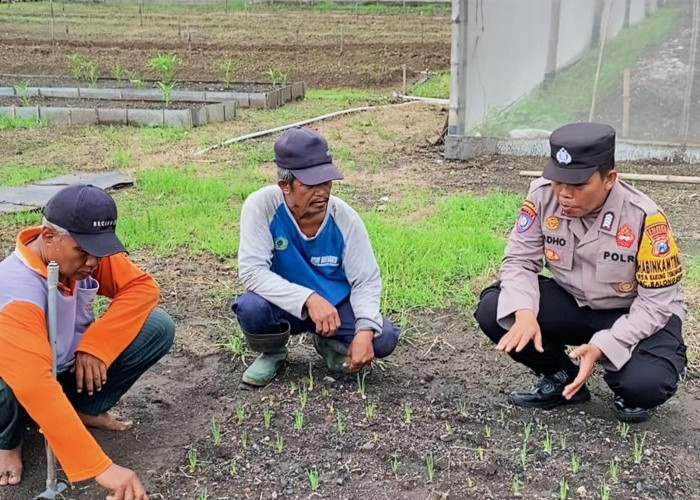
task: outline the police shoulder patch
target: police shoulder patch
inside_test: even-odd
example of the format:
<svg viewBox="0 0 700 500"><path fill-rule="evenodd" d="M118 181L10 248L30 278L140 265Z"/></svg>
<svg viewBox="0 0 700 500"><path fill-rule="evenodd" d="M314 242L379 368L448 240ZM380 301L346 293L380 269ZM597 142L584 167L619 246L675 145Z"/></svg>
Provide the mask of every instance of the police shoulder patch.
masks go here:
<svg viewBox="0 0 700 500"><path fill-rule="evenodd" d="M529 200L525 200L522 205L520 211L519 215L516 222L516 231L519 233L525 232L527 230L532 226L537 216L537 212L535 204Z"/></svg>
<svg viewBox="0 0 700 500"><path fill-rule="evenodd" d="M683 273L678 248L666 219L662 213L646 216L637 255L636 279L640 286L647 288L660 288L673 285L681 280Z"/></svg>

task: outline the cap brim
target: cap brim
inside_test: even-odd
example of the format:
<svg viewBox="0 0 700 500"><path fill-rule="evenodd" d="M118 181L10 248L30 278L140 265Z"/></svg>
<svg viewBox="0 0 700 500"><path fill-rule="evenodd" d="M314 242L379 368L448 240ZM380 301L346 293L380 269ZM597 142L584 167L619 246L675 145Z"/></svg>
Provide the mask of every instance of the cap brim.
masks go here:
<svg viewBox="0 0 700 500"><path fill-rule="evenodd" d="M295 178L305 185L316 185L335 180L340 180L344 178L343 174L339 171L335 165L331 163L325 163L327 164L317 165L302 169L290 169Z"/></svg>
<svg viewBox="0 0 700 500"><path fill-rule="evenodd" d="M576 167L569 166L566 168L559 166L557 162L552 159L550 159L543 172L543 177L546 179L566 184L583 184L598 170L598 166L576 168Z"/></svg>
<svg viewBox="0 0 700 500"><path fill-rule="evenodd" d="M90 234L90 235L75 233L69 231L70 234L82 249L91 255L98 257L106 257L122 252L126 253L126 249L113 232L106 232L99 234Z"/></svg>

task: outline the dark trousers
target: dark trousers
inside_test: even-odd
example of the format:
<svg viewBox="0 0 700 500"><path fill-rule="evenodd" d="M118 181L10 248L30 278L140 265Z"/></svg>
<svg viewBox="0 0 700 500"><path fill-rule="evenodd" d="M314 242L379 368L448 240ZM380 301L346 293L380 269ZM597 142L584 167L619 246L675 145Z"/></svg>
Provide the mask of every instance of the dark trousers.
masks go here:
<svg viewBox="0 0 700 500"><path fill-rule="evenodd" d="M169 315L162 308L155 308L150 314L136 338L117 358L107 371L107 382L99 392L95 391L91 397L84 391L78 395L76 391L75 375L67 371L59 374L58 380L69 400L76 410L84 414L96 416L112 408L142 374L168 352L174 340L175 325ZM0 378L0 449L12 449L21 444L23 431L28 419L26 412L16 399L11 389Z"/></svg>
<svg viewBox="0 0 700 500"><path fill-rule="evenodd" d="M242 330L249 335L274 333L282 331L285 320L289 323L291 335L307 332L315 333L316 329L315 323L309 318L302 320L292 315L267 301L254 292L246 292L237 298L232 305L232 310L236 315ZM336 306L341 322L341 326L333 337L348 347L355 335L355 317L349 299L345 300ZM398 342L400 329L384 318L382 334L373 340L373 345L375 357L380 358L385 357L392 353Z"/></svg>
<svg viewBox="0 0 700 500"><path fill-rule="evenodd" d="M552 279L539 277L540 309L537 318L541 330L544 353L537 352L531 342L519 353L511 352L510 357L541 375L550 375L563 369L573 378L578 372L578 368L568 357L565 352L566 345L579 345L587 343L596 332L610 328L619 317L628 313L628 309L594 310L588 307L579 307L575 299ZM631 359L618 371L606 371L604 378L609 387L629 405L644 408L650 408L660 405L675 394L679 378L686 366L686 350L681 333L682 321L674 314L662 329L640 342L633 351ZM496 322L497 308L500 292L500 284L496 283L482 291L479 304L474 315L481 329L494 343L498 343L506 331Z"/></svg>

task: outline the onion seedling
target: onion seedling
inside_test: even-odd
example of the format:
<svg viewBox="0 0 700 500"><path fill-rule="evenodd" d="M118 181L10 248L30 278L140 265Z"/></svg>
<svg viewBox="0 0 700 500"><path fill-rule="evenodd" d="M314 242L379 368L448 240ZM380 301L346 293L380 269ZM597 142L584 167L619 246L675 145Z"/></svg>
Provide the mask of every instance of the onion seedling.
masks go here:
<svg viewBox="0 0 700 500"><path fill-rule="evenodd" d="M298 410L296 410L295 414L294 425L294 429L299 430L303 429L304 420L304 416L302 411Z"/></svg>
<svg viewBox="0 0 700 500"><path fill-rule="evenodd" d="M232 460L229 465L229 474L232 476L236 476L238 472L238 469L237 464L235 460Z"/></svg>
<svg viewBox="0 0 700 500"><path fill-rule="evenodd" d="M272 413L270 409L266 407L263 411L263 421L265 428L269 428L271 424Z"/></svg>
<svg viewBox="0 0 700 500"><path fill-rule="evenodd" d="M617 460L614 458L610 460L609 467L609 471L611 479L616 479L618 475L619 470L619 466Z"/></svg>
<svg viewBox="0 0 700 500"><path fill-rule="evenodd" d="M298 401L301 409L303 409L306 407L308 400L308 394L305 388L301 387L299 387L298 394Z"/></svg>
<svg viewBox="0 0 700 500"><path fill-rule="evenodd" d="M634 463L637 464L641 463L644 455L644 442L647 434L646 431L640 441L635 433L634 440L634 452L633 450Z"/></svg>
<svg viewBox="0 0 700 500"><path fill-rule="evenodd" d="M401 465L401 463L398 459L398 457L395 453L392 457L391 464L391 468L393 473L396 474Z"/></svg>
<svg viewBox="0 0 700 500"><path fill-rule="evenodd" d="M601 483L601 487L600 489L601 497L600 495L601 500L609 500L610 498L610 488L606 483L604 477Z"/></svg>
<svg viewBox="0 0 700 500"><path fill-rule="evenodd" d="M572 455L571 458L571 471L574 475L578 473L580 464L578 459L576 455Z"/></svg>
<svg viewBox="0 0 700 500"><path fill-rule="evenodd" d="M477 451L477 456L480 461L483 461L485 457L485 451L483 447L479 446L476 451Z"/></svg>
<svg viewBox="0 0 700 500"><path fill-rule="evenodd" d="M527 441L524 441L520 450L519 456L520 460L520 462L523 468L525 467L527 462L528 450Z"/></svg>
<svg viewBox="0 0 700 500"><path fill-rule="evenodd" d="M365 416L369 419L373 419L375 415L376 404L372 403L365 406Z"/></svg>
<svg viewBox="0 0 700 500"><path fill-rule="evenodd" d="M362 399L366 399L366 385L365 378L368 372L364 371L363 371L361 376L359 371L356 376L357 378L357 384L358 390L357 392L361 395Z"/></svg>
<svg viewBox="0 0 700 500"><path fill-rule="evenodd" d="M284 448L284 440L283 436L278 433L277 431L276 436L276 441L275 439L276 449L277 453L280 454L283 452Z"/></svg>
<svg viewBox="0 0 700 500"><path fill-rule="evenodd" d="M319 487L320 481L320 473L316 470L307 470L306 473L310 486L310 487L312 491L316 491Z"/></svg>
<svg viewBox="0 0 700 500"><path fill-rule="evenodd" d="M190 472L194 472L198 464L198 458L196 449L191 448L188 452L187 457L190 470Z"/></svg>
<svg viewBox="0 0 700 500"><path fill-rule="evenodd" d="M547 429L546 431L545 438L543 442L543 448L546 453L550 455L552 454L552 438Z"/></svg>
<svg viewBox="0 0 700 500"><path fill-rule="evenodd" d="M406 402L404 405L405 418L405 422L409 425L412 421L413 411L412 406L410 402Z"/></svg>
<svg viewBox="0 0 700 500"><path fill-rule="evenodd" d="M513 493L516 497L520 495L520 491L522 484L517 477L513 480L512 487Z"/></svg>
<svg viewBox="0 0 700 500"><path fill-rule="evenodd" d="M628 436L630 428L629 424L625 422L621 422L618 426L621 438L625 439Z"/></svg>
<svg viewBox="0 0 700 500"><path fill-rule="evenodd" d="M434 465L434 458L432 452L428 452L425 458L426 470L428 477L429 481L432 482L434 477L435 470Z"/></svg>
<svg viewBox="0 0 700 500"><path fill-rule="evenodd" d="M492 429L491 428L488 424L484 426L484 431L486 438L491 438L492 433Z"/></svg>
<svg viewBox="0 0 700 500"><path fill-rule="evenodd" d="M211 428L211 432L213 441L215 445L216 445L220 444L222 437L221 429L219 424L216 420L215 417L212 417Z"/></svg>
<svg viewBox="0 0 700 500"><path fill-rule="evenodd" d="M567 441L566 436L562 434L559 439L559 442L561 450L565 450L566 449Z"/></svg>
<svg viewBox="0 0 700 500"><path fill-rule="evenodd" d="M560 480L559 485L559 494L560 500L566 500L567 496L568 496L569 486L567 481L564 478Z"/></svg>
<svg viewBox="0 0 700 500"><path fill-rule="evenodd" d="M248 443L249 439L248 431L244 429L241 433L240 440L242 445L244 449L247 448Z"/></svg>
<svg viewBox="0 0 700 500"><path fill-rule="evenodd" d="M245 417L245 410L244 405L241 405L236 408L236 417L239 425L244 421Z"/></svg>
<svg viewBox="0 0 700 500"><path fill-rule="evenodd" d="M342 414L339 409L336 414L337 429L339 434L341 435L344 433L345 427L343 418Z"/></svg>

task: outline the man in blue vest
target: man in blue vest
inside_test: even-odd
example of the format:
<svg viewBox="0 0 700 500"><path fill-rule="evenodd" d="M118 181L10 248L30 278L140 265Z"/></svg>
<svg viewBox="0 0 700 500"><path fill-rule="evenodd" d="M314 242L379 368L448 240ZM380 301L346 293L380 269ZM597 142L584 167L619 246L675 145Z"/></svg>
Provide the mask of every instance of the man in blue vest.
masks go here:
<svg viewBox="0 0 700 500"><path fill-rule="evenodd" d="M381 286L380 274L364 224L356 212L344 202L331 194L332 182L344 178L332 161L327 141L316 132L305 128L293 128L284 133L275 143L275 161L278 167L278 183L253 192L242 206L240 226L239 273L247 291L235 300L232 307L251 349L262 353L243 374L242 381L253 386L264 386L272 380L287 356L286 344L290 335L311 331L316 349L332 371L351 372L369 364L373 359L389 356L397 344L400 330L383 317L379 310Z"/></svg>

